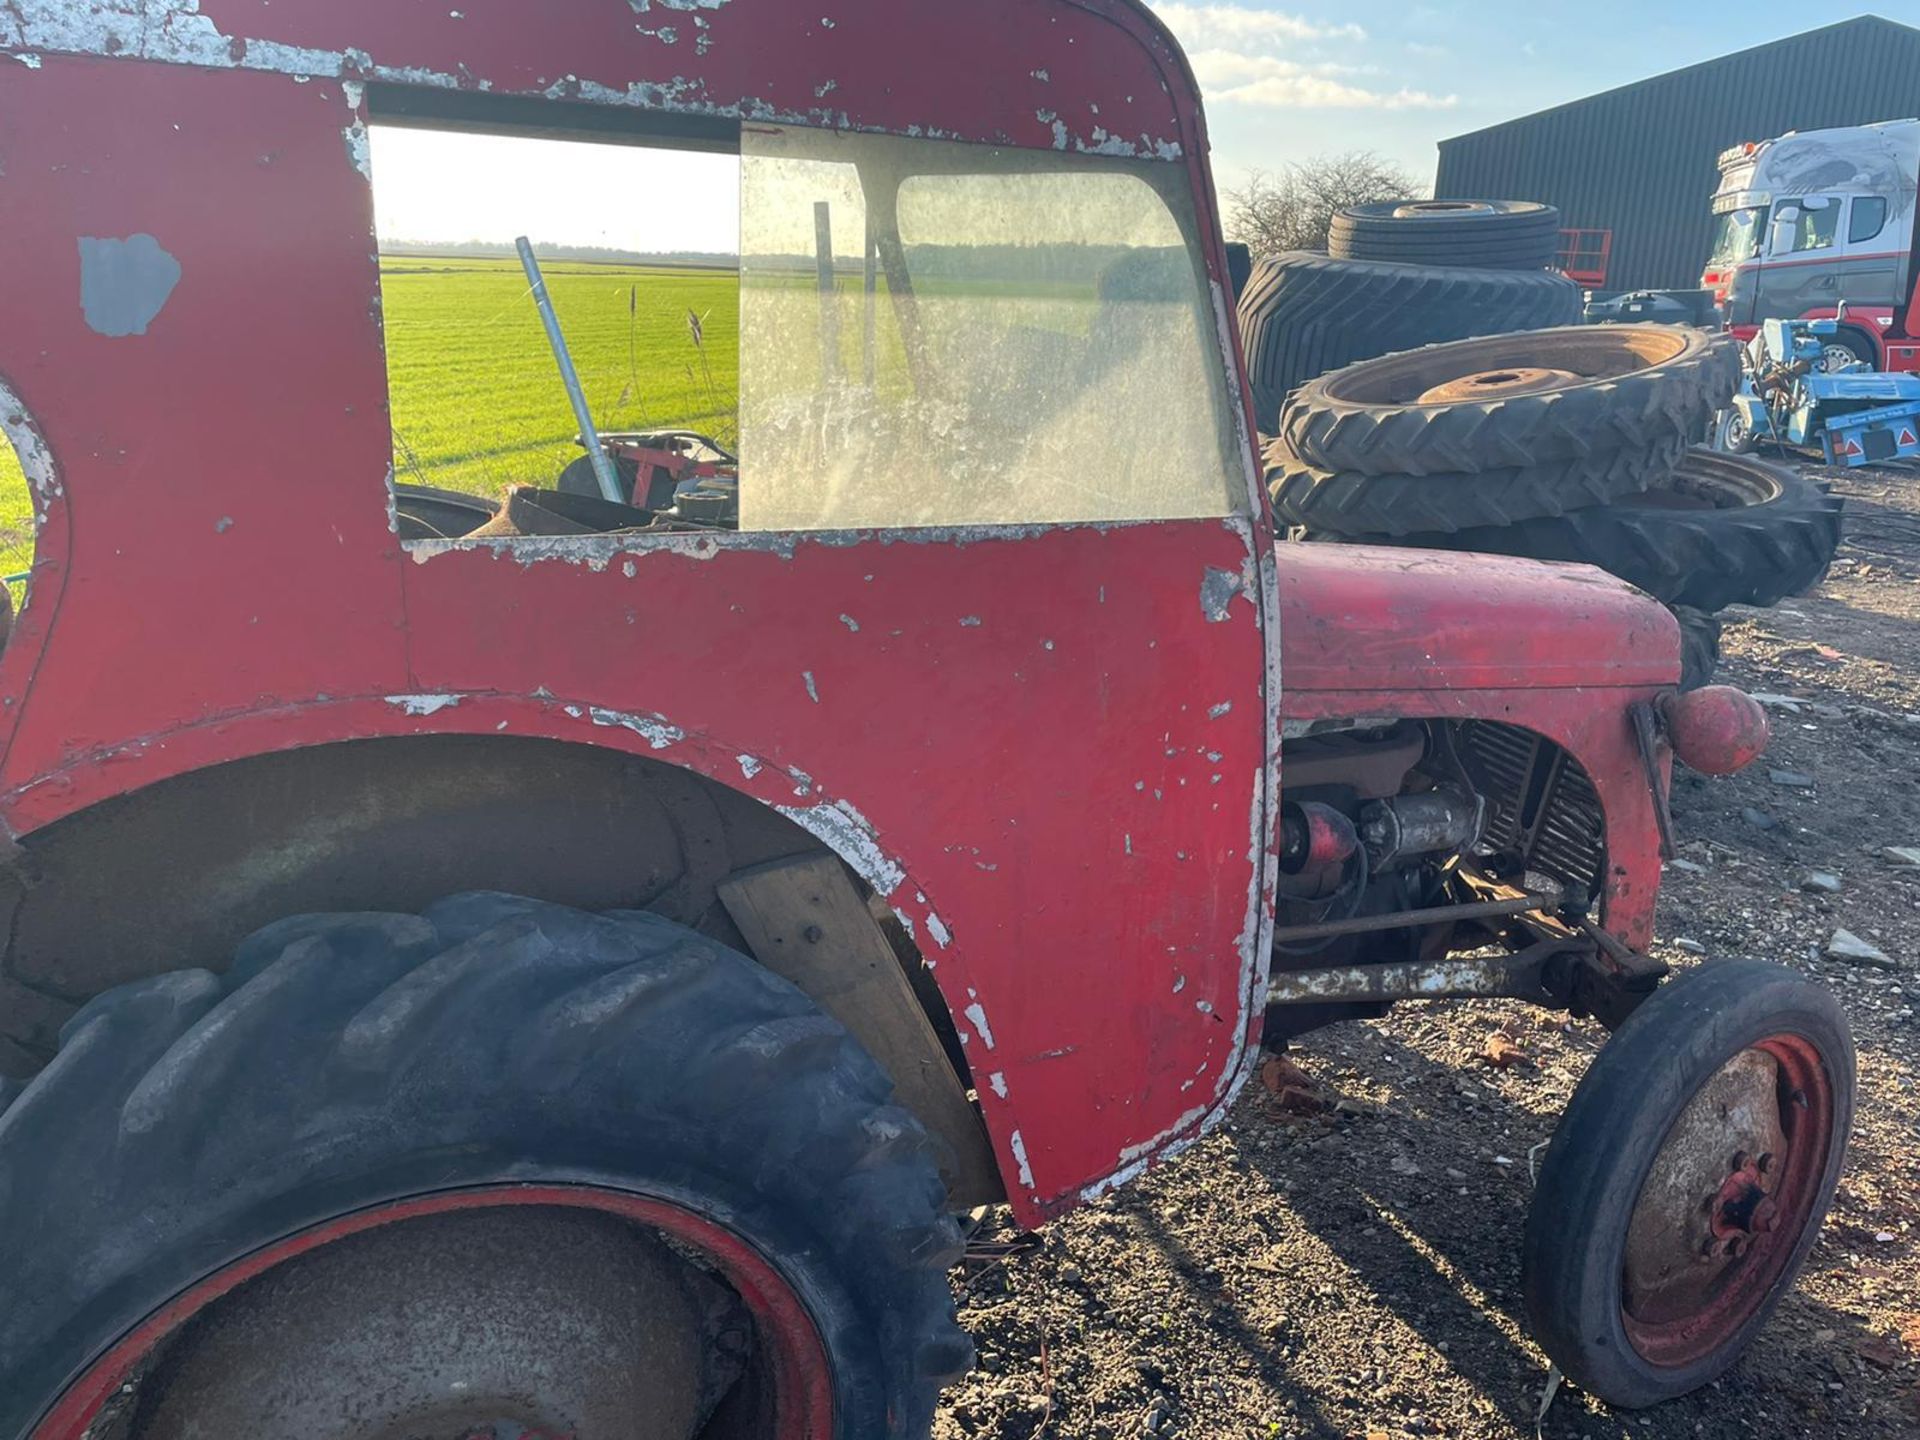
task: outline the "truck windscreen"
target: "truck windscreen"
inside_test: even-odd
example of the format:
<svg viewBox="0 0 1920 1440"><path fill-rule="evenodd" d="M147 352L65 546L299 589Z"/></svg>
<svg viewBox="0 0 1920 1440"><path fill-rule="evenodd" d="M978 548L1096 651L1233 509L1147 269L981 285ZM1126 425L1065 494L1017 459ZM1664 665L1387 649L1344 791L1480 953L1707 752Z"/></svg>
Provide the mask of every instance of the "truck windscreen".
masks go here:
<svg viewBox="0 0 1920 1440"><path fill-rule="evenodd" d="M1765 232L1766 206L1735 208L1716 217L1713 244L1709 263L1717 265L1734 264L1751 258L1758 253L1761 239Z"/></svg>

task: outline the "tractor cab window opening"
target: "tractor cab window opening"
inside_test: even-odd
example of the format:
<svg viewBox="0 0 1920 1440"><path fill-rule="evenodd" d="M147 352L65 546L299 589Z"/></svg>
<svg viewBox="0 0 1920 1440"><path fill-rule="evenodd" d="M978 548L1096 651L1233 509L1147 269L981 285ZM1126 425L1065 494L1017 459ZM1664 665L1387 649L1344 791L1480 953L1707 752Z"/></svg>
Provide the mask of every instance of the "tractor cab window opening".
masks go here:
<svg viewBox="0 0 1920 1440"><path fill-rule="evenodd" d="M1184 171L1173 164L820 131L749 127L743 135L741 303L741 526L750 529L794 530L1016 524L1211 517L1232 513L1240 470L1216 312Z"/></svg>

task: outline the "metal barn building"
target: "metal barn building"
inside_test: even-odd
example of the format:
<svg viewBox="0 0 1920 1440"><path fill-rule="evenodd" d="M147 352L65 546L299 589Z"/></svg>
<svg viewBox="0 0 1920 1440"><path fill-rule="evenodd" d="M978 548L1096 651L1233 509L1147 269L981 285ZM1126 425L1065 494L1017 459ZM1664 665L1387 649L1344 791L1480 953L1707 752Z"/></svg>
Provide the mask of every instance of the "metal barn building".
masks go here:
<svg viewBox="0 0 1920 1440"><path fill-rule="evenodd" d="M1752 48L1440 142L1435 194L1439 198L1539 199L1560 207L1567 228L1591 232L1580 240L1590 265L1606 232L1611 232L1605 289L1695 287L1711 245L1710 199L1718 181L1717 156L1728 147L1785 133L1920 116L1920 29L1875 17L1861 17Z"/></svg>

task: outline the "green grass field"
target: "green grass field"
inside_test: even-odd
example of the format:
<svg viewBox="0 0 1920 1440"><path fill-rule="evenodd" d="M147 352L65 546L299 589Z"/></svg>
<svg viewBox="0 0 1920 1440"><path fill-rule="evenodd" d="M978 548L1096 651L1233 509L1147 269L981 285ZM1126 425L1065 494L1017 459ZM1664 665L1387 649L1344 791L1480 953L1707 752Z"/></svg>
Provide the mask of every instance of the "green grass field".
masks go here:
<svg viewBox="0 0 1920 1440"><path fill-rule="evenodd" d="M490 495L510 484L551 484L559 469L580 453L572 443L577 427L518 262L388 257L382 268L396 478ZM684 424L732 440L738 376L738 280L731 271L554 264L543 269L597 426L607 431ZM703 344L695 346L688 315L700 317Z"/></svg>
<svg viewBox="0 0 1920 1440"><path fill-rule="evenodd" d="M383 261L383 293L397 479L492 495L515 483L546 484L579 452L572 443L577 428L523 274L516 260L406 257ZM738 377L738 279L733 271L557 264L543 268L596 422L607 431L684 424L732 441ZM25 571L31 563L33 535L30 497L12 446L0 442L0 576ZM702 346L695 346L688 315L701 321Z"/></svg>

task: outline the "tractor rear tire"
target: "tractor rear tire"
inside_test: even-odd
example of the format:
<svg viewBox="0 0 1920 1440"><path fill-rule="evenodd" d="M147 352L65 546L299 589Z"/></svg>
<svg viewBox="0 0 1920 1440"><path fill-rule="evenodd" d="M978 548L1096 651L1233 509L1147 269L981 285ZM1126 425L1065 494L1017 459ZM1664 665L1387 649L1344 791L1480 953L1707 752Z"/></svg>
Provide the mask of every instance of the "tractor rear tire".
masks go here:
<svg viewBox="0 0 1920 1440"><path fill-rule="evenodd" d="M1560 214L1554 206L1533 202L1457 200L1402 200L1359 205L1338 210L1331 221L1328 249L1337 258L1444 266L1540 271L1554 264L1559 246Z"/></svg>
<svg viewBox="0 0 1920 1440"><path fill-rule="evenodd" d="M1464 534L1504 533L1523 522L1600 506L1648 488L1669 474L1685 452L1684 440L1673 437L1646 448L1605 451L1586 457L1492 470L1416 475L1324 470L1302 461L1281 439L1270 442L1265 453L1266 478L1278 525L1301 528L1304 539L1336 538L1358 542L1455 549L1486 548L1464 540Z"/></svg>
<svg viewBox="0 0 1920 1440"><path fill-rule="evenodd" d="M148 1395L142 1365L221 1378L217 1337L264 1309L310 1328L317 1297L278 1276L344 1253L340 1274L373 1276L362 1241L400 1249L420 1207L479 1209L505 1226L537 1204L662 1213L635 1231L654 1258L678 1256L688 1286L752 1322L708 1335L700 1374L731 1376L722 1406L738 1403L754 1358L803 1333L823 1362L761 1387L811 1384L833 1413L832 1434L921 1438L929 1432L938 1386L968 1368L972 1347L955 1325L945 1271L960 1249L927 1132L889 1099L890 1080L845 1031L784 979L692 932L647 912L588 913L517 897L473 893L410 915L302 916L276 923L243 942L227 972L182 971L120 987L91 1000L64 1029L59 1054L0 1114L0 1436L29 1437L49 1412L89 1425L107 1411L131 1421L126 1440L179 1434L178 1390ZM410 1419L378 1408L413 1383L403 1362L346 1378L318 1347L288 1363L337 1377L340 1404L369 1407L398 1434ZM405 1330L406 1294L385 1314L370 1300L358 1312L431 1355L446 1348L444 1328ZM282 1433L270 1422L220 1430L255 1401L227 1386L214 1433ZM603 1248L608 1217L551 1229ZM453 1418L486 1435L521 1402ZM484 1312L495 1279L482 1265L472 1307ZM738 1266L758 1266L758 1289L735 1280ZM569 1427L534 1414L514 1425ZM340 1229L384 1225L342 1242ZM305 1254L265 1263L291 1245ZM542 1321L561 1334L566 1313Z"/></svg>
<svg viewBox="0 0 1920 1440"><path fill-rule="evenodd" d="M1700 441L1718 412L1728 405L1740 376L1739 349L1730 338L1700 330L1664 325L1570 326L1472 339L1355 364L1302 386L1287 406L1280 433L1294 453L1313 467L1375 475L1424 475L1478 471L1592 458L1604 452Z"/></svg>
<svg viewBox="0 0 1920 1440"><path fill-rule="evenodd" d="M1696 448L1688 450L1671 475L1656 479L1644 494L1612 503L1521 521L1427 535L1396 533L1384 543L1593 564L1668 604L1712 613L1736 604L1765 607L1812 589L1825 577L1843 536L1843 501L1790 468L1758 458Z"/></svg>
<svg viewBox="0 0 1920 1440"><path fill-rule="evenodd" d="M1342 260L1308 252L1290 252L1258 261L1239 303L1239 318L1260 433L1275 434L1286 397L1300 385L1326 372L1389 353L1467 337L1572 324L1580 317L1581 292L1561 275Z"/></svg>

